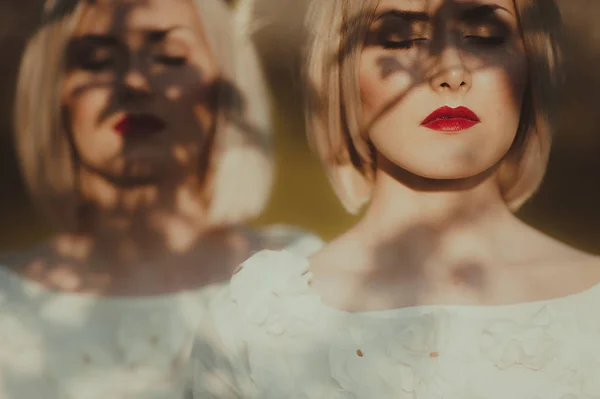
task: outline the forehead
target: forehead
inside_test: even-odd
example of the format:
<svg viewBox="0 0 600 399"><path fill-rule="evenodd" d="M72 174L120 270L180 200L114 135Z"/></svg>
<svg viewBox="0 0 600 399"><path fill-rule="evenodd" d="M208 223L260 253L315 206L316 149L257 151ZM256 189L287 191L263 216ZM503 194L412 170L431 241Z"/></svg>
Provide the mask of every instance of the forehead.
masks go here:
<svg viewBox="0 0 600 399"><path fill-rule="evenodd" d="M94 0L87 3L84 7L77 30L77 34L119 34L129 32L159 31L169 29L175 26L185 28L194 32L200 32L200 25L199 10L196 6L194 0Z"/></svg>
<svg viewBox="0 0 600 399"><path fill-rule="evenodd" d="M377 10L399 9L404 11L425 12L432 14L442 12L451 14L458 13L463 10L481 6L491 6L498 7L499 12L507 12L513 15L516 15L514 0L379 0Z"/></svg>

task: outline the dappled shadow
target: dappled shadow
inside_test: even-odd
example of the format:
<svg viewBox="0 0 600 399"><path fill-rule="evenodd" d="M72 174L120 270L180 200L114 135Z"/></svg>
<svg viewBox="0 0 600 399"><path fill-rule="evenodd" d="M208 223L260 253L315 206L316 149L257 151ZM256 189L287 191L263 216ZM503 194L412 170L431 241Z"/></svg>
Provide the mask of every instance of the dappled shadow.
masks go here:
<svg viewBox="0 0 600 399"><path fill-rule="evenodd" d="M404 329L410 323L420 324L424 312L417 310L413 313L416 317L400 321L394 317L370 318L340 318L337 333L315 332L311 323L319 324L315 329L321 329L321 322L334 324L334 311L328 320L316 311L308 316L301 311L311 308L301 302L305 297L293 298L293 306L286 308L283 300L272 307L266 307L275 314L260 314L257 328L273 333L263 341L248 340L251 366L256 366L255 382L264 384L259 387L264 397L286 397L311 392L344 394L348 388L356 397L393 397L393 393L402 392L400 385L413 387L410 378L418 371L435 378L437 360L447 354L437 351L435 338L443 339L449 336L448 330L430 331L427 324L416 330ZM383 306L378 310L403 310L389 308L390 302L398 304L397 308L408 308L424 304L423 297L405 282L423 277L422 265L430 262L443 243L438 239L459 222L466 223L485 216L487 209L473 210L466 204L456 208L448 218L431 223L417 223L381 244L374 252L374 264L378 267L387 267L388 274L376 276L365 275L361 282L367 285L370 279L379 279L391 287L391 295L382 300ZM392 57L383 57L379 60L380 76L387 78L396 73L408 73L413 81L409 88L396 96L371 120L366 122L363 129L368 131L370 126L387 113L417 86L425 83L435 70L436 62L415 61L413 65L404 66ZM484 291L491 287L491 279L484 267L484 261L474 256L456 261L447 280L470 291ZM353 312L363 311L367 305L350 289L347 296L342 298L340 308ZM318 108L324 105L329 94L313 84L305 90L312 99L311 104ZM342 43L341 50L331 55L331 66L337 66L359 43ZM511 52L498 59L484 59L479 68L501 68ZM385 377L376 371L389 371L392 376L387 382L385 395L374 394L376 386ZM412 176L405 174L398 179L412 188L424 189L422 185ZM404 368L409 360L418 360L421 367L417 371L408 367L404 375L397 370L400 363ZM413 352L402 353L405 342L402 338L412 338L417 342ZM442 381L436 378L435 382L445 383L435 392L441 396L447 393L445 389L460 381ZM374 356L359 341L369 341L365 343L380 349ZM458 397L466 396L469 387L466 383L459 392L451 392ZM408 257L409 262L404 263L396 255L403 251ZM534 24L526 34L535 35L540 26ZM439 304L434 298L426 298L424 303ZM442 191L449 188L438 185L429 189ZM434 48L433 56L439 56L443 48ZM463 331L452 330L458 340ZM476 351L480 342L469 342ZM386 336L383 332L386 328L394 330ZM398 284L390 284L390 278L396 278ZM466 370L454 363L454 370ZM278 290L272 296L276 298L282 295ZM398 388L395 392L389 387L395 384ZM524 15L523 18L534 18L536 15ZM443 5L457 3L450 0ZM409 356L393 358L399 354ZM350 23L353 29L359 24ZM452 366L443 371L453 371ZM358 389L352 392L351 385ZM403 384L405 375L409 379ZM308 300L313 306L316 301ZM545 23L558 23L551 20ZM303 294L302 289L294 285Z"/></svg>
<svg viewBox="0 0 600 399"><path fill-rule="evenodd" d="M189 355L198 325L202 322L208 298L230 275L233 269L251 254L264 246L284 244L266 240L259 231L239 226L207 227L206 214L198 213L197 208L210 206L210 201L202 190L210 181L216 144L224 133L221 124L233 125L244 134L241 145L254 148L267 159L266 133L247 112L253 93L243 93L233 79L221 75L211 78L190 63L178 67L177 75L155 71L145 63L131 64L129 60L151 56L143 49L127 49L126 43L117 43L124 52L116 56L115 63L102 74L89 74L70 90L71 100L77 100L99 89L109 92L108 101L93 123L96 128L119 114L141 112L180 116L179 120L170 119L176 127L160 138L162 145L156 153L168 167L147 178L127 172L136 167L127 156L153 138L123 135L120 155L124 160L124 176L93 169L78 156L67 107L62 103L66 129L72 148L78 189L88 195L78 198L77 225L70 233L87 243L81 253L62 252L52 246L18 255L5 265L20 274L3 280L7 299L1 315L6 320L23 326L23 338L0 328L0 336L19 345L30 347L33 364L22 366L3 362L2 387L9 397L79 397L90 394L96 397L111 397L122 394L129 398L173 398L173 390L181 389ZM151 6L149 0L134 0L115 5L108 32L116 40L126 36L131 12ZM62 0L44 19L42 28L70 17L81 1ZM67 45L65 56L66 74L81 68L82 39L74 36ZM133 246L137 255L127 269L102 276L102 270L114 272L121 255ZM83 273L71 285L57 277L65 269ZM197 111L200 106L212 115L215 122L207 126L199 122ZM181 148L197 149L195 164L179 156ZM141 91L127 81L133 72L147 86ZM153 268L165 271L152 276L145 287L144 271ZM175 219L175 231L167 231L160 220ZM130 193L147 190L149 194L132 202ZM84 180L91 176L102 183L91 189ZM174 248L180 238L189 242L184 249ZM62 201L70 204L72 193L65 192ZM160 286L156 286L156 276L163 276ZM44 176L47 171L40 169L37 174Z"/></svg>
<svg viewBox="0 0 600 399"><path fill-rule="evenodd" d="M565 24L566 44L564 51L566 83L562 97L558 98L556 132L547 176L538 194L524 206L519 215L535 226L580 248L600 254L600 221L594 205L600 200L600 186L593 183L600 167L596 154L600 151L600 135L596 134L600 119L595 109L600 81L597 71L600 60L600 32L594 18L600 11L600 5L593 0L582 0L576 3L569 0L558 0ZM284 218L318 229L325 237L334 237L354 223L356 218L343 212L325 179L319 164L306 147L304 136L304 120L302 109L301 69L305 62L304 54L306 34L300 15L305 15L308 0L294 1L259 0L258 5L258 23L261 27L257 36L277 108L277 127L281 175L280 185L275 186L273 207L267 212L269 219ZM537 21L532 14L530 20L535 24L555 22ZM292 205L294 212L287 212L288 204ZM295 178L295 185L289 182Z"/></svg>
<svg viewBox="0 0 600 399"><path fill-rule="evenodd" d="M318 265L340 271L340 283L336 282L336 288L322 294L327 305L346 311L362 313L408 308L414 308L419 313L419 307L431 305L472 305L486 301L477 296L494 289L494 276L489 276L490 260L485 256L486 252L497 248L484 248L480 244L495 246L495 242L485 242L486 238L473 235L465 235L462 229L466 226L476 226L479 221L491 217L498 217L498 207L491 204L475 204L463 202L449 207L440 217L427 214L413 222L403 224L394 230L387 223L385 232L371 232L378 236L379 243L359 244L368 252L355 256L370 265L357 264L350 258L340 260L329 265ZM498 251L510 254L510 248ZM315 276L318 281L320 274L317 269ZM329 279L329 274L325 271L324 276Z"/></svg>
<svg viewBox="0 0 600 399"><path fill-rule="evenodd" d="M210 168L213 163L214 147L220 133L221 123L232 123L243 130L245 143L260 152L265 152L265 134L247 118L247 100L233 82L222 77L205 79L201 70L191 64L178 66L176 75L163 70L153 71L149 62L130 64L130 60L142 57L151 57L146 46L137 49L129 49L127 53L118 53L108 76L92 77L72 88L71 96L74 100L98 89L109 90L110 96L96 123L97 127L115 114L126 112L154 112L162 116L179 115L176 126L182 133L170 131L168 137L161 139L164 146L160 155L170 158L162 163L176 166L148 179L128 175L127 171L133 167L128 165L127 155L144 143L145 138L127 135L123 137L124 176L96 172L117 190L112 203L101 203L92 198L82 198L77 211L81 225L77 227L83 232L92 231L102 224L103 218L122 217L127 219L128 228L104 231L107 247L96 250L101 254L111 248L116 248L130 236L143 237L141 241L153 243L152 252L159 254L169 250L162 234L148 217L157 211L177 213L183 188L187 185L190 174L197 176L200 188L208 183ZM147 0L126 1L114 9L114 15L110 18L111 24L107 31L113 37L124 37L128 29L127 23L129 14L137 9L150 6ZM81 67L77 58L82 56L85 38L74 37L66 46L67 72ZM140 201L132 210L130 205L126 205L129 190L150 185L158 185L154 199ZM220 111L227 119L207 128L199 123L196 110L200 105L214 115ZM177 149L199 147L197 167L185 163L177 157ZM62 1L59 10L49 14L55 18L64 17L75 9L64 5L74 1ZM147 87L141 91L127 83L128 75L134 73ZM185 93L188 87L194 88L184 96L174 96L169 93ZM92 248L88 257L94 260L96 249ZM188 220L184 222L191 227L199 220ZM198 201L202 194L190 192ZM188 255L183 254L181 260L184 264ZM72 193L64 193L66 202ZM155 32L150 32L149 39L153 40ZM82 161L75 155L76 163ZM42 176L46 171L40 170Z"/></svg>
<svg viewBox="0 0 600 399"><path fill-rule="evenodd" d="M384 105L374 117L367 121L363 121L361 128L362 132L368 132L375 123L387 114L416 88L428 84L433 77L448 72L440 68L440 58L446 50L460 51L461 57L478 59L474 68L472 60L468 69L471 74L481 70L498 68L506 69L516 55L514 47L505 47L501 54L490 55L478 48L453 41L449 41L448 37L460 37L463 27L450 19L442 18L454 9L472 9L485 4L477 1L467 1L445 0L431 18L431 34L426 51L421 51L408 62L402 62L392 53L380 56L377 62L380 77L388 79L395 74L406 74L409 78L410 84ZM377 26L365 26L373 21L362 14L351 17L341 26L341 35L344 39L340 44L339 52L330 56L331 64L342 64L358 48L382 45L378 36L395 27L389 27L390 22L383 22ZM560 19L543 23L527 25L522 35L534 35L551 24L559 25ZM306 91L314 110L325 103L325 99L318 95L314 87L309 87ZM509 30L505 23L497 17L487 17L481 24L495 26L505 32ZM522 19L536 21L540 19L531 17L526 13L531 13L533 5L523 11ZM546 54L535 51L541 49L532 49L528 57L542 57ZM367 13L375 17L375 9L366 9ZM522 93L513 93L516 101ZM451 65L444 68L455 68Z"/></svg>
<svg viewBox="0 0 600 399"><path fill-rule="evenodd" d="M585 242L590 249L598 249L598 244L594 240L598 230L596 221L598 192L595 184L598 167L596 160L598 137L595 133L598 123L594 122L597 114L594 110L595 92L589 88L597 83L596 70L590 63L595 62L596 51L589 52L584 39L587 30L583 29L569 41L572 54L589 54L585 57L589 62L581 62L577 65L573 65L570 76L574 78L581 90L576 94L572 94L564 101L570 109L571 115L581 115L574 120L567 118L561 122L563 132L569 132L579 129L588 117L593 121L586 127L587 137L580 141L584 143L578 151L573 151L565 144L565 155L554 159L551 163L548 183L552 182L551 186L544 185L540 194L524 211L539 224L544 226L545 230L565 231L578 242ZM329 373L328 364L329 359L322 355L329 354L333 342L337 342L338 336L328 335L323 337L323 343L314 345L305 355L299 357L298 367L312 368L317 372L323 370ZM485 286L487 280L476 261L465 261L457 273L457 279L462 280L463 275L468 275L467 284L474 287ZM403 242L409 242L410 237L427 235L431 228L415 226L413 230L397 239ZM286 79L278 85L278 92L284 92L289 83ZM362 348L357 347L349 352L358 360L362 360L357 351ZM70 327L65 327L65 336L72 339L73 335L68 333ZM394 73L393 59L388 68L389 73ZM390 249L397 240L395 239L386 244ZM355 375L355 380L360 381L365 375ZM573 135L566 134L564 141L569 141ZM273 352L267 352L265 358L271 356ZM295 104L297 97L288 101ZM24 380L23 385L27 384L31 380ZM318 363L322 368L312 367ZM434 244L428 250L436 249ZM312 358L311 353L319 356ZM298 126L303 123L299 119ZM319 358L322 363L314 360ZM382 251L386 249L384 244ZM361 349L367 353L367 349Z"/></svg>

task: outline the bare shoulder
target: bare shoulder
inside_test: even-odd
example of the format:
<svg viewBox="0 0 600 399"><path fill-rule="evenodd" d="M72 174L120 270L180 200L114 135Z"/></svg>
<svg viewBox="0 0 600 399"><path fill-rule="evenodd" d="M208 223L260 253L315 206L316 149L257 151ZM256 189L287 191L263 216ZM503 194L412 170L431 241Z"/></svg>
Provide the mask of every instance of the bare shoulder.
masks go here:
<svg viewBox="0 0 600 399"><path fill-rule="evenodd" d="M321 248L325 243L318 235L311 231L299 227L287 225L273 225L256 229L253 235L253 242L252 247L256 250L266 249L273 250L280 250L284 249L297 254L309 256Z"/></svg>
<svg viewBox="0 0 600 399"><path fill-rule="evenodd" d="M595 283L600 283L600 256L584 252L569 246L565 254L564 259L559 260L556 267L558 267L566 273L578 276L580 280L589 284L590 282Z"/></svg>
<svg viewBox="0 0 600 399"><path fill-rule="evenodd" d="M587 265L597 263L600 259L598 255L591 254L574 247L547 235L540 233L540 237L538 242L532 241L531 244L543 255L542 258L545 258L552 263L565 264L578 264Z"/></svg>
<svg viewBox="0 0 600 399"><path fill-rule="evenodd" d="M503 235L509 239L502 244L509 247L514 256L514 260L518 262L533 263L570 264L596 260L597 256L587 253L568 244L519 220L520 221Z"/></svg>
<svg viewBox="0 0 600 399"><path fill-rule="evenodd" d="M546 235L542 235L538 241L534 240L530 243L535 247L534 253L538 254L533 262L531 262L531 271L536 280L549 289L555 292L562 292L567 294L582 291L600 283L600 256L585 252Z"/></svg>
<svg viewBox="0 0 600 399"><path fill-rule="evenodd" d="M534 269L534 275L537 279L536 289L546 297L561 297L573 294L584 292L600 284L600 257L589 254L576 252L569 258L554 260L549 260L546 264Z"/></svg>
<svg viewBox="0 0 600 399"><path fill-rule="evenodd" d="M361 241L351 232L347 232L328 243L310 258L310 269L312 276L310 283L314 291L319 293L321 300L329 306L335 308L348 310L361 308L365 302L363 286L366 278L365 271L365 265L369 264L369 255Z"/></svg>
<svg viewBox="0 0 600 399"><path fill-rule="evenodd" d="M348 231L325 245L310 258L311 270L317 280L328 281L332 284L349 287L355 286L358 281L362 281L371 271L373 267L373 255L360 237L352 231Z"/></svg>
<svg viewBox="0 0 600 399"><path fill-rule="evenodd" d="M362 266L366 263L367 254L361 243L360 239L352 232L346 232L340 236L325 245L311 257L311 264L313 269L326 271L327 270L348 271L356 269L359 265Z"/></svg>

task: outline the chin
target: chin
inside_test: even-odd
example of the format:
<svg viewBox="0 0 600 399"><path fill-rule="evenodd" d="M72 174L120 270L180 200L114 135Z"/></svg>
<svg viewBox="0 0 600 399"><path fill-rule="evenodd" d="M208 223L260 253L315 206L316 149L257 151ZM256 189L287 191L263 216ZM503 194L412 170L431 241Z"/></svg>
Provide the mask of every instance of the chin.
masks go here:
<svg viewBox="0 0 600 399"><path fill-rule="evenodd" d="M422 160L418 163L399 165L398 169L403 170L418 179L445 181L460 180L467 180L483 176L487 176L494 168L495 162L478 165L466 165L462 162L458 162L434 160L426 163ZM400 170L400 175L404 174Z"/></svg>
<svg viewBox="0 0 600 399"><path fill-rule="evenodd" d="M389 174L396 177L397 179L408 183L420 181L425 184L424 180L432 181L443 181L447 183L460 180L485 180L495 169L502 157L479 157L466 160L464 156L455 156L437 157L431 154L407 154L401 162L399 156L392 158L380 153L381 158L380 167L384 169Z"/></svg>
<svg viewBox="0 0 600 399"><path fill-rule="evenodd" d="M451 180L468 179L476 177L487 173L492 167L493 169L493 164L492 164L481 167L471 167L467 168L461 167L448 167L440 169L427 171L421 175L429 179L446 180Z"/></svg>
<svg viewBox="0 0 600 399"><path fill-rule="evenodd" d="M436 188L446 190L461 190L472 189L493 178L496 169L493 165L487 168L463 170L458 168L454 170L450 169L443 171L424 173L417 175L422 179L421 184L417 183L416 187L422 186L424 188L434 189Z"/></svg>
<svg viewBox="0 0 600 399"><path fill-rule="evenodd" d="M130 186L154 184L164 179L165 175L168 175L168 170L173 169L166 165L153 162L140 162L128 161L126 162L119 162L119 165L110 166L102 168L96 168L94 172L112 184L119 186Z"/></svg>

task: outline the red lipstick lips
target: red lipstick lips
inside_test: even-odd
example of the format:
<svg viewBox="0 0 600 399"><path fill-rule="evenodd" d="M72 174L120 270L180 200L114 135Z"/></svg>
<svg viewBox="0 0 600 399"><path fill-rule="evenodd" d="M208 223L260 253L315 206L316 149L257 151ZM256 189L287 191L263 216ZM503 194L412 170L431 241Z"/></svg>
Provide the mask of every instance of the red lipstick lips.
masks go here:
<svg viewBox="0 0 600 399"><path fill-rule="evenodd" d="M135 114L137 115L127 114L113 127L116 133L122 136L127 136L132 135L139 136L143 136L155 134L164 129L167 125L161 119L149 114Z"/></svg>
<svg viewBox="0 0 600 399"><path fill-rule="evenodd" d="M433 130L445 132L456 132L465 130L481 122L478 117L472 110L465 107L461 107L453 108L446 106L438 109L431 113L421 124L423 126Z"/></svg>

